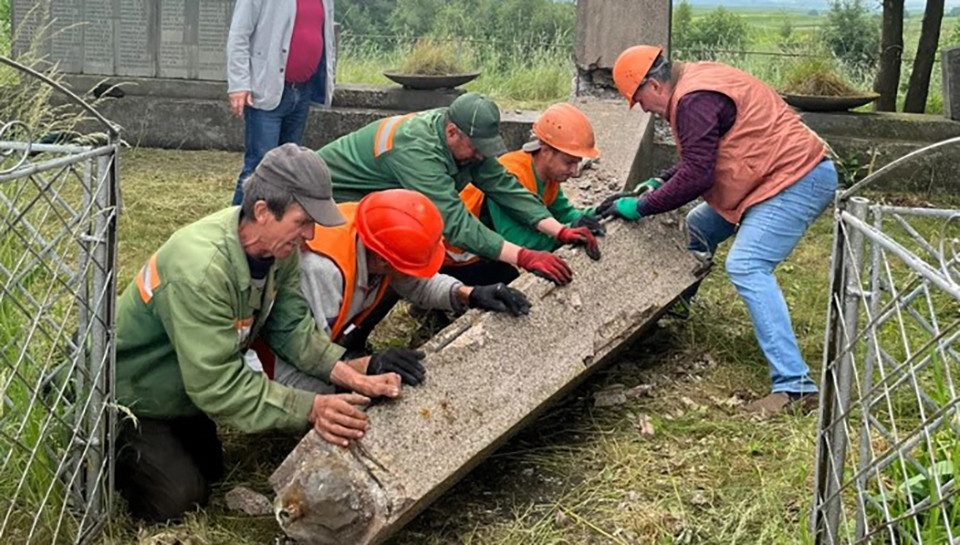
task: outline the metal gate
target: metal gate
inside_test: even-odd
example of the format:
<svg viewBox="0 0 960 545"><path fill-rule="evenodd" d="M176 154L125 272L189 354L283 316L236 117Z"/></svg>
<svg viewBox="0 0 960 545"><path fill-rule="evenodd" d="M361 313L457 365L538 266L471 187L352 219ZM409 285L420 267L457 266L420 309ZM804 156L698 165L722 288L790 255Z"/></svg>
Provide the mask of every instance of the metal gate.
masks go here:
<svg viewBox="0 0 960 545"><path fill-rule="evenodd" d="M960 544L960 498L957 494L957 478L960 473L960 393L960 210L905 203L900 206L871 201L862 191L892 170L941 153L957 153L960 137L919 150L889 165L838 195L835 214L835 231L819 425L814 508L811 523L817 543Z"/></svg>
<svg viewBox="0 0 960 545"><path fill-rule="evenodd" d="M104 132L100 145L40 144L39 139L58 141L62 136L33 132L26 122L5 117L16 114L5 104L0 106L0 543L45 543L82 542L95 533L110 513L112 482L111 440L115 417L113 398L116 222L118 209L118 129L82 100L46 76L1 56L0 62L20 80L19 90L40 85L83 112L91 127Z"/></svg>

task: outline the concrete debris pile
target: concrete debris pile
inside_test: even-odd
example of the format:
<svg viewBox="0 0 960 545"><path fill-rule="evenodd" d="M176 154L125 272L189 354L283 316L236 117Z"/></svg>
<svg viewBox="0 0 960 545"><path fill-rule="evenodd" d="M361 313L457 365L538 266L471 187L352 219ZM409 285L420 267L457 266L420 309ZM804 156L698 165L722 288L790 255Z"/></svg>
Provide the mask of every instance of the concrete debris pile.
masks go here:
<svg viewBox="0 0 960 545"><path fill-rule="evenodd" d="M581 250L561 249L576 273L572 284L561 288L526 273L512 284L526 293L532 304L530 315L519 319L471 310L426 345L428 378L423 386L405 389L402 399L369 407L371 427L365 437L349 449L331 446L310 431L271 477L278 521L289 536L303 543L379 543L393 534L529 422L606 362L656 321L682 291L704 275L707 269L685 250L686 240L676 223L654 218L632 224L608 223L609 234L600 241L604 257L600 262L590 261Z"/></svg>

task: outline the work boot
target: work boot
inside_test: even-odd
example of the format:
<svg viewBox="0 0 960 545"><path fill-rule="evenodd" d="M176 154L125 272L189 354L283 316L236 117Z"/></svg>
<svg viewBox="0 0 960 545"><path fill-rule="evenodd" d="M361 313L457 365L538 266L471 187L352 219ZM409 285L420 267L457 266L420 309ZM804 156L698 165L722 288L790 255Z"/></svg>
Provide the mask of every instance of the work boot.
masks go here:
<svg viewBox="0 0 960 545"><path fill-rule="evenodd" d="M795 411L805 415L817 410L819 403L818 393L811 393L803 394L799 393L777 392L768 395L750 404L745 407L745 412L763 417L770 417L781 413L786 410Z"/></svg>

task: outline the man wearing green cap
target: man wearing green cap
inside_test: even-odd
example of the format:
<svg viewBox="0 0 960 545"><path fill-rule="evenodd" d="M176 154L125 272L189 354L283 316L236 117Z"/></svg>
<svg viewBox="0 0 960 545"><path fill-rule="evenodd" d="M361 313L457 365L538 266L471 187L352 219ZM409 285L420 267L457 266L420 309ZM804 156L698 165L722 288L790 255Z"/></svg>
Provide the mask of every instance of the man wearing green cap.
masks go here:
<svg viewBox="0 0 960 545"><path fill-rule="evenodd" d="M553 218L540 199L525 189L495 159L507 150L499 133L500 114L497 104L477 93L467 93L457 98L449 107L385 118L324 146L318 152L329 167L333 182L333 195L338 202L358 201L368 193L397 187L418 191L432 200L444 218L444 237L448 243L485 259L469 266L447 267L442 271L469 284L485 284L511 281L516 275L514 264L560 285L571 281L572 272L566 262L551 253L522 248L509 242L469 213L458 194L468 183L472 183L516 220L565 244L583 245L596 251L596 239L587 227L566 227Z"/></svg>

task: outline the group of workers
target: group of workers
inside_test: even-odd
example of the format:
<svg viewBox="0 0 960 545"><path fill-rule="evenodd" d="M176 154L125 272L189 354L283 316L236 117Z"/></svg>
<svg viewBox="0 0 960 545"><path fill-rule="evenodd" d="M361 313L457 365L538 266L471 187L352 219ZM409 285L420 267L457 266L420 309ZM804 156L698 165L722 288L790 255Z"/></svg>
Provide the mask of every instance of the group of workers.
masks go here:
<svg viewBox="0 0 960 545"><path fill-rule="evenodd" d="M254 165L246 164L236 205L177 230L144 264L117 303L116 400L137 416L122 423L118 439L117 486L135 517L151 521L169 520L208 500L211 484L223 476L223 458L216 425L226 425L246 433L314 428L324 440L344 447L363 436L370 423L361 408L375 397L399 397L402 386L424 381L423 352L395 347L367 356L366 335L401 296L415 306L457 313L471 307L522 316L531 308L523 294L507 285L524 269L562 286L574 279L571 267L552 251L562 245L582 246L592 259L601 259L596 237L604 233L601 217L634 220L672 210L703 197L687 216L692 251L713 253L722 241L734 237L725 268L747 307L772 376L773 392L747 409L773 413L791 406L813 408L817 391L793 334L788 309L773 273L832 198L838 181L824 144L768 86L744 72L716 63L670 63L659 46L635 46L623 52L613 68L614 83L628 102L669 121L681 156L676 166L632 192L611 197L595 209L576 209L563 193L562 183L578 173L582 160L599 157L589 119L570 103L551 106L535 121L531 142L508 154L500 135L498 106L477 93L462 94L448 107L385 118L312 151L290 142L272 148Z"/></svg>

